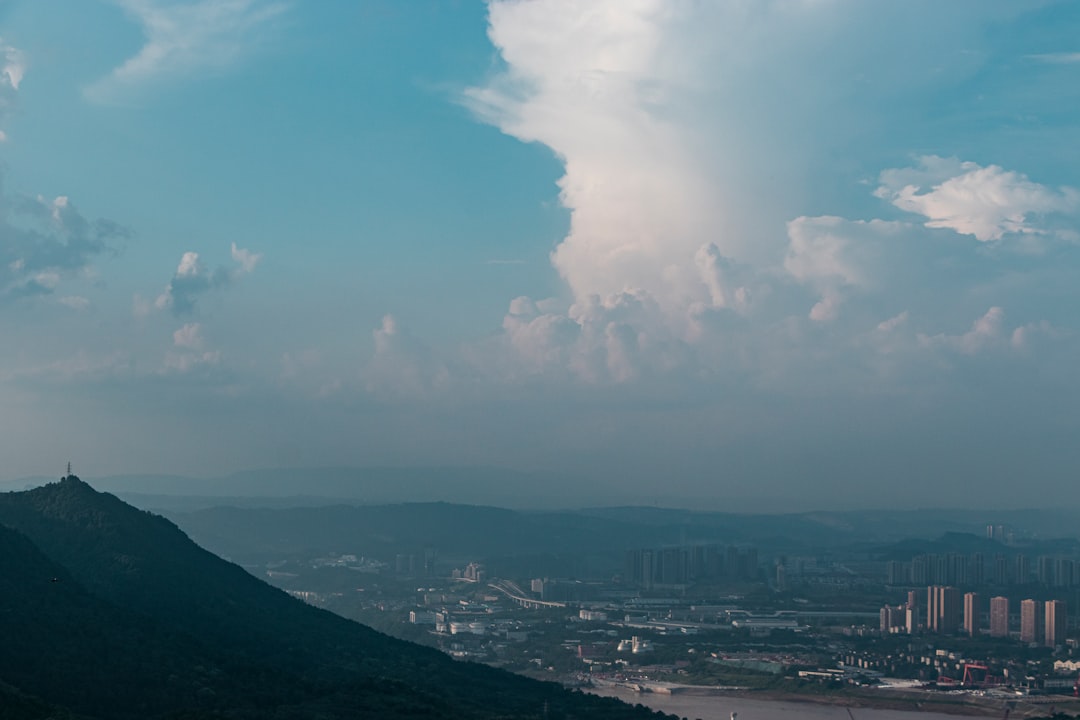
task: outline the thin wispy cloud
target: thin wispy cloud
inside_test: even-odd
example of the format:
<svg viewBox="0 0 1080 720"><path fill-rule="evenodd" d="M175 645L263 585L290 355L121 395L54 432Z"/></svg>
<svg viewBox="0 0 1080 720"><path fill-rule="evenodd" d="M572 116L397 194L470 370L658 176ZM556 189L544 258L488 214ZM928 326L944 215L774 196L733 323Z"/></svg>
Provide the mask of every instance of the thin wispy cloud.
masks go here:
<svg viewBox="0 0 1080 720"><path fill-rule="evenodd" d="M1060 52L1056 53L1034 54L1026 56L1030 59L1051 64L1073 64L1080 63L1080 52Z"/></svg>
<svg viewBox="0 0 1080 720"><path fill-rule="evenodd" d="M83 94L94 102L112 102L124 94L165 78L175 78L197 75L225 67L240 59L261 40L272 21L288 8L284 3L259 0L202 0L184 3L169 3L158 0L118 0L118 4L142 26L146 42L139 51L107 75L86 87Z"/></svg>

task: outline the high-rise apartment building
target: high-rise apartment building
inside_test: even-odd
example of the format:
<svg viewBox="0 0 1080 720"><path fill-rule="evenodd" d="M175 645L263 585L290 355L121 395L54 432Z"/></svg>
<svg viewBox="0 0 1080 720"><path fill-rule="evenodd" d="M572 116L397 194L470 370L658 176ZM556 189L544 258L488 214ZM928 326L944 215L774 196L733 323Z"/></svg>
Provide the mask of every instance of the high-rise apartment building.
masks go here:
<svg viewBox="0 0 1080 720"><path fill-rule="evenodd" d="M995 585L1003 586L1008 584L1010 576L1007 559L1003 554L997 554L994 559L993 581Z"/></svg>
<svg viewBox="0 0 1080 720"><path fill-rule="evenodd" d="M1067 619L1065 602L1060 600L1053 600L1045 602L1045 625L1044 644L1052 648L1064 644Z"/></svg>
<svg viewBox="0 0 1080 720"><path fill-rule="evenodd" d="M1054 573L1055 565L1055 558L1047 556L1038 556L1036 563L1036 573L1039 584L1046 586L1053 586L1055 583L1055 577Z"/></svg>
<svg viewBox="0 0 1080 720"><path fill-rule="evenodd" d="M980 598L978 593L972 592L964 593L963 600L963 626L965 634L973 637L978 635L980 615Z"/></svg>
<svg viewBox="0 0 1080 720"><path fill-rule="evenodd" d="M1044 615L1041 601L1030 599L1026 599L1021 602L1021 618L1020 641L1028 643L1042 642L1044 638Z"/></svg>
<svg viewBox="0 0 1080 720"><path fill-rule="evenodd" d="M920 585L927 584L930 580L930 566L927 556L917 556L911 560L911 572L910 576L912 584Z"/></svg>
<svg viewBox="0 0 1080 720"><path fill-rule="evenodd" d="M994 637L1004 638L1009 636L1009 600L1005 597L1000 596L991 598L990 603L990 635Z"/></svg>
<svg viewBox="0 0 1080 720"><path fill-rule="evenodd" d="M982 553L975 553L970 556L968 567L968 574L967 581L972 585L977 587L984 585L986 574L986 561Z"/></svg>
<svg viewBox="0 0 1080 720"><path fill-rule="evenodd" d="M908 635L914 634L919 631L920 621L920 613L918 607L909 604L906 608L905 615L905 628Z"/></svg>
<svg viewBox="0 0 1080 720"><path fill-rule="evenodd" d="M928 595L926 615L926 627L929 632L942 633L954 633L960 628L963 615L962 598L958 589L950 586L933 585L928 587Z"/></svg>
<svg viewBox="0 0 1080 720"><path fill-rule="evenodd" d="M1073 560L1069 558L1056 558L1054 564L1054 586L1061 588L1073 587L1076 584L1074 576L1075 564Z"/></svg>
<svg viewBox="0 0 1080 720"><path fill-rule="evenodd" d="M1015 556L1014 563L1013 581L1017 584L1025 584L1029 582L1031 573L1029 558L1025 555L1019 554Z"/></svg>
<svg viewBox="0 0 1080 720"><path fill-rule="evenodd" d="M886 565L886 583L889 585L901 585L906 583L908 574L905 570L904 563L897 561L889 561Z"/></svg>
<svg viewBox="0 0 1080 720"><path fill-rule="evenodd" d="M906 619L907 609L904 605L892 606L885 605L880 612L880 631L884 634L888 634L906 631Z"/></svg>

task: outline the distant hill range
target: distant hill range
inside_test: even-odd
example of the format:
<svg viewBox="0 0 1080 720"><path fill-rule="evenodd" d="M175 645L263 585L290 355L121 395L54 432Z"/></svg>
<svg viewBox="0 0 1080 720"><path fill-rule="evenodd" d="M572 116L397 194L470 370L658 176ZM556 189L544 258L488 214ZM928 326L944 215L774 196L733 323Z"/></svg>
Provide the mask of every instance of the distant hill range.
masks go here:
<svg viewBox="0 0 1080 720"><path fill-rule="evenodd" d="M250 470L210 479L172 475L117 475L91 478L90 483L99 490L112 493L138 507L183 512L224 506L258 508L291 508L336 505L378 505L437 502L531 511L586 510L595 517L648 525L725 525L749 536L765 537L767 525L778 535L807 532L880 541L895 541L907 538L937 538L944 532L983 534L988 523L1019 527L1042 539L1075 535L1076 508L986 510L967 508L947 508L772 511L784 498L763 499L733 479L703 488L700 496L674 495L661 480L649 491L631 491L612 477L582 477L488 467L329 467ZM48 483L52 478L30 477L0 482L0 490L25 490ZM823 494L822 507L845 500Z"/></svg>
<svg viewBox="0 0 1080 720"><path fill-rule="evenodd" d="M293 599L196 545L168 519L137 509L72 477L29 491L0 494L0 715L4 720L87 719L108 720L218 718L225 720L337 718L645 718L659 715L606 698L585 695L481 665L454 661L437 651L400 641Z"/></svg>
<svg viewBox="0 0 1080 720"><path fill-rule="evenodd" d="M448 557L490 558L494 555L564 554L568 555L619 554L633 548L704 544L754 545L763 552L798 553L844 548L873 554L884 559L929 552L985 552L990 556L1005 549L1000 543L985 539L985 523L977 511L957 510L827 512L780 514L751 514L640 507L586 508L579 510L521 510L440 502L415 502L380 505L332 504L255 506L221 497L215 507L185 507L182 503L158 509L205 547L232 559L255 563L310 552L348 548L353 552L383 557L399 552L418 553L434 548ZM1016 547L1052 547L1054 538L1075 537L1075 514L1067 511L1015 511L1011 515L1020 526L1039 529ZM131 501L151 503L158 498L141 497Z"/></svg>
<svg viewBox="0 0 1080 720"><path fill-rule="evenodd" d="M98 477L90 480L97 489L124 497L156 502L159 507L209 507L227 500L238 505L278 506L317 505L339 502L378 504L405 502L438 501L518 508L560 508L612 503L612 497L598 488L590 498L580 494L581 483L571 479L486 467L369 467L363 468L326 467L322 468L290 468L246 471L215 478L200 478L169 475L125 475ZM9 489L20 490L44 484L48 478L32 477L8 482Z"/></svg>
<svg viewBox="0 0 1080 720"><path fill-rule="evenodd" d="M557 510L606 507L678 508L722 512L764 513L781 506L783 498L763 498L754 494L755 490L733 479L704 486L698 494L673 494L671 485L658 478L657 484L640 490L628 486L616 476L563 474L550 472L533 472L485 466L434 466L392 467L374 466L370 467L308 467L249 470L216 477L142 474L99 476L87 479L97 489L115 494L140 506L190 510L227 504L252 507L296 507L339 503L372 504L439 502L534 510ZM0 482L0 489L24 490L50 482L52 477L29 477Z"/></svg>
<svg viewBox="0 0 1080 720"><path fill-rule="evenodd" d="M787 515L757 515L634 507L530 511L437 502L378 505L334 505L295 507L239 507L232 504L206 508L161 510L203 547L250 568L264 568L278 562L298 561L345 552L393 563L399 554L438 558L432 571L445 574L472 561L484 562L490 574L518 577L606 577L623 572L628 549L702 545L754 546L763 560L779 555L798 556L832 553L878 560L906 560L925 553L983 553L988 559L999 553L1050 554L1075 551L1077 540L1028 538L1011 545L988 539L977 516L969 511L889 511L854 513L803 513ZM1075 534L1071 513L1030 512L1031 525L1046 533Z"/></svg>

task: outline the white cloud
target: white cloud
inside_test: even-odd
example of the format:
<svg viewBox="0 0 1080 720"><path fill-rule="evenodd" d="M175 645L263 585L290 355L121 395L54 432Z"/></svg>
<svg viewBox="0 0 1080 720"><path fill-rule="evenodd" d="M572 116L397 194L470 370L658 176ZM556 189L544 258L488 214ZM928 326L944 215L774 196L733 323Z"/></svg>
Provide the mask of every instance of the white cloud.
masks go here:
<svg viewBox="0 0 1080 720"><path fill-rule="evenodd" d="M838 314L841 301L838 291L832 288L826 288L823 292L821 299L811 308L808 317L817 322L825 322L835 320Z"/></svg>
<svg viewBox="0 0 1080 720"><path fill-rule="evenodd" d="M227 66L246 54L251 46L259 40L259 32L286 9L286 3L257 0L197 0L193 2L164 2L160 0L116 0L120 6L142 26L145 42L140 51L104 77L85 88L87 98L100 102L112 101L125 91L160 82L161 78L189 75Z"/></svg>
<svg viewBox="0 0 1080 720"><path fill-rule="evenodd" d="M490 6L490 36L507 63L507 71L485 86L469 89L466 102L483 118L522 140L543 142L565 160L566 175L559 181L561 202L571 210L571 231L552 255L552 262L579 301L593 294L605 297L627 292L646 292L668 312L679 315L691 301L712 303L697 266L697 252L712 243L726 256L724 238L717 238L707 223L723 200L697 162L676 118L663 110L673 51L663 36L670 15L664 3L629 1L614 3L495 3Z"/></svg>
<svg viewBox="0 0 1080 720"><path fill-rule="evenodd" d="M179 263L176 273L176 277L191 277L196 276L205 271L199 260L199 256L197 252L188 251L183 254Z"/></svg>
<svg viewBox="0 0 1080 720"><path fill-rule="evenodd" d="M168 352L165 356L160 374L165 375L183 375L216 367L221 363L221 351L205 351L203 352Z"/></svg>
<svg viewBox="0 0 1080 720"><path fill-rule="evenodd" d="M251 273L262 258L262 254L256 253L246 249L238 248L235 242L231 244L231 258L240 265L239 273Z"/></svg>
<svg viewBox="0 0 1080 720"><path fill-rule="evenodd" d="M878 290L885 272L885 256L896 251L895 244L901 232L907 229L904 224L879 220L855 221L833 216L803 217L790 221L787 226L789 244L783 265L786 272L796 280L816 290L821 297L809 312L810 319L819 322L836 320L845 295L850 289Z"/></svg>
<svg viewBox="0 0 1080 720"><path fill-rule="evenodd" d="M737 289L700 270L711 254L737 266L767 269L782 261L785 251L784 223L803 209L837 158L858 158L862 147L878 152L884 139L869 132L922 89L948 87L977 70L982 54L956 50L978 45L981 23L1001 20L1018 11L1001 2L944 10L930 29L910 9L845 2L793 2L781 1L698 3L671 0L491 2L489 35L506 65L485 83L467 90L464 101L481 118L522 141L544 143L562 162L566 173L559 181L561 203L570 211L570 230L550 258L576 299L644 292L661 307L667 324L684 337L693 336L693 316L699 309L730 308ZM907 50L912 36L919 37L921 52L915 58Z"/></svg>
<svg viewBox="0 0 1080 720"><path fill-rule="evenodd" d="M221 266L211 272L202 261L198 252L190 251L184 252L169 284L153 303L153 307L159 310L168 310L177 316L191 314L195 310L198 298L212 290L218 290L230 287L242 276L253 271L262 256L245 249L238 248L234 242L231 246L231 257L239 265L232 270ZM148 303L137 295L135 301L135 316L145 316L151 309Z"/></svg>
<svg viewBox="0 0 1080 720"><path fill-rule="evenodd" d="M8 45L0 37L0 55L3 59L0 65L0 85L4 85L14 90L18 90L26 71L26 62L24 54L18 49Z"/></svg>
<svg viewBox="0 0 1080 720"><path fill-rule="evenodd" d="M902 252L884 247L908 225L875 220L863 222L792 212L838 158L852 154L852 138L877 123L895 96L955 82L973 70L955 57L959 37L969 38L978 24L967 10L946 11L947 30L926 32L905 13L890 9L872 15L857 4L775 2L702 4L657 0L616 0L579 3L564 0L490 3L489 35L505 65L484 84L466 90L465 102L479 117L522 141L543 143L563 162L559 200L570 212L570 230L551 254L551 262L580 306L594 298L634 297L658 309L636 331L652 338L668 335L690 343L702 342L706 314L722 311L748 316L769 311L762 303L771 280L784 275L811 289L816 296L800 312L816 321L836 320L853 292L877 292L885 270L882 257ZM520 345L526 332L568 334L570 327L553 318L518 318L511 315L505 323ZM904 29L925 34L927 56L911 61L909 52L883 53L882 47L902 48L906 41L891 32L905 22ZM1007 16L1012 10L995 4L984 17ZM606 335L584 333L577 343ZM589 325L571 317L584 332ZM773 312L781 295L772 295Z"/></svg>
<svg viewBox="0 0 1080 720"><path fill-rule="evenodd" d="M973 354L1001 341L1005 314L1002 308L996 306L988 309L986 313L974 321L970 329L961 335L938 334L933 336L919 334L918 339L921 344L928 347L939 346L944 346L965 354Z"/></svg>
<svg viewBox="0 0 1080 720"><path fill-rule="evenodd" d="M971 162L928 156L921 158L917 168L885 170L880 177L880 185L875 194L903 210L926 217L927 227L951 229L959 233L970 235L981 241L1001 240L1006 234L1041 234L1047 230L1036 221L1038 217L1053 213L1073 213L1080 209L1080 191L1067 187L1056 190L1031 181L1025 174L1005 170L997 165L983 167Z"/></svg>
<svg viewBox="0 0 1080 720"><path fill-rule="evenodd" d="M628 382L668 372L709 377L731 362L772 383L790 382L824 359L872 365L887 351L891 368L940 346L968 354L1006 341L1000 307L1013 305L1016 290L998 281L1010 268L973 244L940 244L941 227L989 241L1012 235L1066 239L1080 198L1074 189L1042 186L1020 172L927 154L909 168L858 167L864 157L894 157L910 148L891 144L906 131L894 108L934 101L978 74L990 55L984 28L1021 12L1007 2L947 8L930 29L908 8L841 2L699 3L659 0L491 2L489 35L504 64L488 81L465 92L465 103L481 118L513 137L547 146L563 164L559 198L570 214L570 229L551 255L551 263L571 291L568 303L542 309L526 297L514 300L502 323L505 356L517 361L508 376L564 375L580 382ZM920 218L917 223L874 218L872 200L844 199L835 168L849 167L850 195L864 177L880 174L875 195ZM940 323L962 325L989 306L994 308L960 336L939 333ZM914 58L906 50L914 36L925 50ZM851 219L853 206L867 219Z"/></svg>
<svg viewBox="0 0 1080 720"><path fill-rule="evenodd" d="M811 281L854 286L864 284L864 272L850 255L856 249L849 232L856 224L839 217L823 216L814 218L800 217L788 222L789 247L784 262L784 268L795 278L802 281Z"/></svg>
<svg viewBox="0 0 1080 720"><path fill-rule="evenodd" d="M883 333L891 333L908 323L909 317L908 311L904 311L894 316L882 321L877 326L877 331Z"/></svg>
<svg viewBox="0 0 1080 720"><path fill-rule="evenodd" d="M592 383L622 383L649 375L662 374L686 363L686 341L674 335L665 324L663 311L646 292L616 294L605 297L594 295L583 298L565 310L546 309L525 296L512 301L503 322L503 334L510 361L499 370L511 379L524 375L544 375Z"/></svg>
<svg viewBox="0 0 1080 720"><path fill-rule="evenodd" d="M206 349L201 323L191 322L183 325L173 333L173 349L166 352L161 367L156 374L165 376L188 375L198 372L207 372L220 366L222 357L221 350Z"/></svg>
<svg viewBox="0 0 1080 720"><path fill-rule="evenodd" d="M25 56L20 50L9 45L0 37L0 122L5 123L15 104L17 92L25 74L26 68ZM0 143L8 140L7 134L0 128Z"/></svg>
<svg viewBox="0 0 1080 720"><path fill-rule="evenodd" d="M581 333L581 327L563 313L543 313L529 297L519 297L512 301L508 312L504 317L502 327L518 362L514 363L528 374L540 373L553 368L561 368L567 366L570 350Z"/></svg>
<svg viewBox="0 0 1080 720"><path fill-rule="evenodd" d="M1043 320L1016 327L1010 337L1010 343L1016 350L1030 350L1036 339L1045 338L1060 340L1066 338L1070 333Z"/></svg>
<svg viewBox="0 0 1080 720"><path fill-rule="evenodd" d="M32 198L18 196L12 197L0 193L0 305L9 300L54 294L66 276L87 276L95 259L115 252L115 243L128 237L129 231L105 219L91 220L84 217L65 195L50 199L39 196Z"/></svg>
<svg viewBox="0 0 1080 720"><path fill-rule="evenodd" d="M59 303L75 311L84 311L88 309L91 304L88 298L80 296L66 296L56 299Z"/></svg>
<svg viewBox="0 0 1080 720"><path fill-rule="evenodd" d="M449 377L448 370L431 349L427 347L411 334L403 330L394 316L388 313L382 319L380 327L373 331L374 351L372 358L362 372L366 388L373 395L381 398L408 399L417 399L444 385Z"/></svg>
<svg viewBox="0 0 1080 720"><path fill-rule="evenodd" d="M910 330L910 313L906 310L879 322L866 339L868 342L863 345L869 347L882 357L897 355L918 346L918 340Z"/></svg>
<svg viewBox="0 0 1080 720"><path fill-rule="evenodd" d="M201 325L198 323L187 323L173 333L173 342L176 347L194 349L202 348L203 340L201 333Z"/></svg>
<svg viewBox="0 0 1080 720"><path fill-rule="evenodd" d="M740 270L730 259L724 257L713 243L699 249L694 257L701 279L708 291L712 308L731 308L742 311L747 309L750 298L750 289L741 283Z"/></svg>
<svg viewBox="0 0 1080 720"><path fill-rule="evenodd" d="M48 272L42 272L35 275L32 280L35 284L50 291L54 290L59 285L60 279L60 275L56 272L50 271Z"/></svg>

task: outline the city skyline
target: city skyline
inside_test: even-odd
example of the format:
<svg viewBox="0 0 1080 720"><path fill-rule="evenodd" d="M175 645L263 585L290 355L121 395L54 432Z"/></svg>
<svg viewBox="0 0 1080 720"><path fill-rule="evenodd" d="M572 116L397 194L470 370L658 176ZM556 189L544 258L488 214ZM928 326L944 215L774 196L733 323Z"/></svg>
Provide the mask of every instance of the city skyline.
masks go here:
<svg viewBox="0 0 1080 720"><path fill-rule="evenodd" d="M87 477L150 473L214 477L245 469L324 467L491 467L568 479L592 492L727 502L742 508L989 507L1080 505L1071 480L1079 463L1076 358L1080 353L1080 150L1080 8L1068 2L695 4L678 2L302 3L283 0L71 2L9 2L0 9L0 439L0 481L51 474L70 457Z"/></svg>

